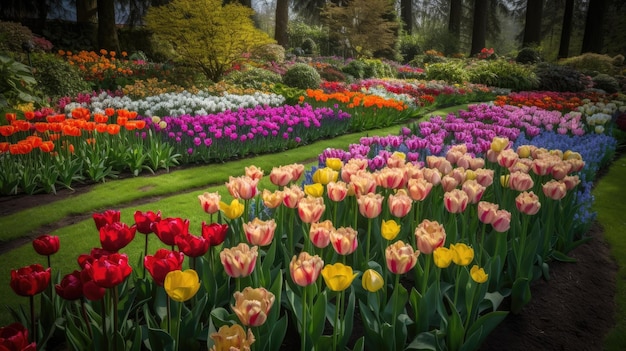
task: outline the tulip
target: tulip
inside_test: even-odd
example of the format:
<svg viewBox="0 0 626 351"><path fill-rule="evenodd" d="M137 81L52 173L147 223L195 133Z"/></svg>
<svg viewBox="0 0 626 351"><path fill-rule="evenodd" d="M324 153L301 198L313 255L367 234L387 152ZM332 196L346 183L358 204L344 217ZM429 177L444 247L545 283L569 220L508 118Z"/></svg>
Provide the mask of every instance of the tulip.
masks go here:
<svg viewBox="0 0 626 351"><path fill-rule="evenodd" d="M463 243L459 243L455 244L451 244L449 249L453 252L452 261L459 266L465 266L469 265L472 261L474 257L474 250L470 247Z"/></svg>
<svg viewBox="0 0 626 351"><path fill-rule="evenodd" d="M500 183L503 188L508 188L509 186L509 181L510 175L508 174L504 175L501 175L500 178Z"/></svg>
<svg viewBox="0 0 626 351"><path fill-rule="evenodd" d="M416 238L417 246L420 252L426 254L431 254L436 249L444 245L446 238L446 233L444 227L436 221L432 221L425 219L415 228L414 234Z"/></svg>
<svg viewBox="0 0 626 351"><path fill-rule="evenodd" d="M509 168L513 166L517 161L519 157L516 152L511 149L508 149L501 151L497 157L497 161L499 165L505 168Z"/></svg>
<svg viewBox="0 0 626 351"><path fill-rule="evenodd" d="M313 197L319 197L323 196L324 192L324 186L320 183L316 183L312 184L309 184L304 186L304 190L305 194L310 196Z"/></svg>
<svg viewBox="0 0 626 351"><path fill-rule="evenodd" d="M173 301L184 302L196 295L200 287L200 283L198 275L196 271L192 269L188 269L184 271L176 270L168 272L164 279L163 285L167 294Z"/></svg>
<svg viewBox="0 0 626 351"><path fill-rule="evenodd" d="M252 179L259 180L263 177L264 173L263 170L254 165L249 166L244 168L245 172L245 176L246 176Z"/></svg>
<svg viewBox="0 0 626 351"><path fill-rule="evenodd" d="M466 193L459 189L454 189L445 193L444 194L444 206L448 212L453 213L461 213L465 211L469 198Z"/></svg>
<svg viewBox="0 0 626 351"><path fill-rule="evenodd" d="M283 189L283 203L286 207L291 208L296 208L300 200L304 197L304 193L300 187L294 184L290 187Z"/></svg>
<svg viewBox="0 0 626 351"><path fill-rule="evenodd" d="M496 212L499 207L499 205L492 203L484 201L479 201L477 208L478 219L483 223L488 224L492 223L496 216Z"/></svg>
<svg viewBox="0 0 626 351"><path fill-rule="evenodd" d="M537 213L541 207L541 203L539 201L539 197L531 191L532 192L523 192L518 195L515 200L516 208L522 213L529 215L533 215Z"/></svg>
<svg viewBox="0 0 626 351"><path fill-rule="evenodd" d="M559 200L565 197L567 193L567 188L565 183L555 180L551 180L544 184L543 184L542 188L544 195L554 200Z"/></svg>
<svg viewBox="0 0 626 351"><path fill-rule="evenodd" d="M476 264L470 269L470 273L472 280L473 280L477 283L481 284L486 282L488 279L488 274L486 274L483 268L479 268Z"/></svg>
<svg viewBox="0 0 626 351"><path fill-rule="evenodd" d="M330 220L326 220L322 222L316 222L312 223L310 229L309 233L309 237L311 241L316 247L321 248L325 248L330 242L330 236L331 232L335 230L334 226Z"/></svg>
<svg viewBox="0 0 626 351"><path fill-rule="evenodd" d="M407 194L405 190L401 189L395 194L390 195L388 199L388 205L391 215L401 218L407 215L411 209L412 205L412 200Z"/></svg>
<svg viewBox="0 0 626 351"><path fill-rule="evenodd" d="M312 256L307 251L303 251L297 256L293 256L289 266L292 280L299 286L307 286L313 284L317 279L324 264L323 260L318 255Z"/></svg>
<svg viewBox="0 0 626 351"><path fill-rule="evenodd" d="M338 180L339 172L332 169L333 168L326 167L324 168L319 168L313 173L312 178L313 182L318 183L325 185L326 185L331 182L335 182Z"/></svg>
<svg viewBox="0 0 626 351"><path fill-rule="evenodd" d="M203 209L207 214L213 214L218 212L220 208L219 205L221 201L221 195L217 192L211 193L205 192L201 195L198 195L198 198Z"/></svg>
<svg viewBox="0 0 626 351"><path fill-rule="evenodd" d="M481 199L484 192L486 188L478 183L476 180L468 180L463 183L462 187L462 191L468 195L468 202L472 204L477 204Z"/></svg>
<svg viewBox="0 0 626 351"><path fill-rule="evenodd" d="M29 334L28 329L21 324L17 322L4 327L0 327L0 350L13 351L36 351L36 343L34 342L29 343Z"/></svg>
<svg viewBox="0 0 626 351"><path fill-rule="evenodd" d="M267 189L264 189L261 195L262 200L264 205L269 208L272 209L276 208L282 204L283 198L283 193L282 191L278 191L272 192Z"/></svg>
<svg viewBox="0 0 626 351"><path fill-rule="evenodd" d="M425 168L424 167L423 172L424 179L430 183L434 186L438 185L441 183L442 175L440 171L436 169L429 168Z"/></svg>
<svg viewBox="0 0 626 351"><path fill-rule="evenodd" d="M264 288L257 288L245 287L242 293L238 291L234 293L235 305L231 307L239 319L242 324L246 326L257 327L264 324L275 300L275 295Z"/></svg>
<svg viewBox="0 0 626 351"><path fill-rule="evenodd" d="M569 191L573 189L580 183L580 179L578 175L573 175L575 176L567 176L565 177L561 180L566 186L567 191Z"/></svg>
<svg viewBox="0 0 626 351"><path fill-rule="evenodd" d="M348 161L343 167L341 171L341 175L342 179L345 183L351 183L351 177L356 174L367 169L368 165L368 161L365 159L359 159L353 158Z"/></svg>
<svg viewBox="0 0 626 351"><path fill-rule="evenodd" d="M231 277L236 278L249 276L251 274L255 267L258 255L258 247L254 245L251 249L246 243L241 243L237 246L232 248L225 248L220 253L220 259L227 274Z"/></svg>
<svg viewBox="0 0 626 351"><path fill-rule="evenodd" d="M532 164L531 166L531 170L536 174L540 176L542 176L550 174L554 163L552 160L546 159L535 159Z"/></svg>
<svg viewBox="0 0 626 351"><path fill-rule="evenodd" d="M80 273L80 275L82 286L82 291L85 298L91 301L96 301L100 300L104 297L106 293L106 289L96 284L93 280L89 274L88 270L83 269Z"/></svg>
<svg viewBox="0 0 626 351"><path fill-rule="evenodd" d="M20 296L31 297L44 291L50 283L51 275L51 268L44 269L44 267L39 264L31 264L33 265L23 267L16 270L11 270L11 275L10 286L15 293Z"/></svg>
<svg viewBox="0 0 626 351"><path fill-rule="evenodd" d="M358 274L359 273L353 273L352 267L345 265L341 263L336 263L334 264L328 264L322 269L321 273L325 283L327 287L331 290L336 292L340 292L346 290L351 284Z"/></svg>
<svg viewBox="0 0 626 351"><path fill-rule="evenodd" d="M383 188L388 189L397 189L405 186L407 180L407 174L405 170L401 168L391 168L387 167L375 173L377 185Z"/></svg>
<svg viewBox="0 0 626 351"><path fill-rule="evenodd" d="M116 210L107 210L101 213L95 213L91 216L94 220L97 229L99 230L100 228L106 224L112 224L110 223L120 222L120 211Z"/></svg>
<svg viewBox="0 0 626 351"><path fill-rule="evenodd" d="M337 253L344 256L353 253L357 249L358 245L357 235L358 233L355 229L348 227L341 227L337 229L330 232L330 241L333 247Z"/></svg>
<svg viewBox="0 0 626 351"><path fill-rule="evenodd" d="M451 163L444 157L436 156L431 155L426 157L426 162L429 168L434 169L438 169L441 174L445 175L451 172L452 171L452 167Z"/></svg>
<svg viewBox="0 0 626 351"><path fill-rule="evenodd" d="M342 160L338 158L334 158L328 157L330 158L327 158L325 163L326 167L330 168L335 171L340 171L343 165Z"/></svg>
<svg viewBox="0 0 626 351"><path fill-rule="evenodd" d="M342 181L336 182L330 182L326 185L328 198L332 201L337 202L343 201L347 195L348 191L348 188L346 183Z"/></svg>
<svg viewBox="0 0 626 351"><path fill-rule="evenodd" d="M529 174L520 172L520 171L510 173L508 184L512 190L521 191L525 191L529 190L534 186L534 182Z"/></svg>
<svg viewBox="0 0 626 351"><path fill-rule="evenodd" d="M491 224L496 232L504 233L510 229L511 215L510 211L505 210L501 209L503 210L498 210L496 211L496 215L494 219Z"/></svg>
<svg viewBox="0 0 626 351"><path fill-rule="evenodd" d="M518 154L520 158L529 158L531 154L531 146L529 145L522 145L517 148L517 154Z"/></svg>
<svg viewBox="0 0 626 351"><path fill-rule="evenodd" d="M82 268L85 268L86 263L91 263L97 259L103 256L106 256L112 253L108 251L101 248L93 248L90 252L90 254L82 254L78 256L77 261L78 265Z"/></svg>
<svg viewBox="0 0 626 351"><path fill-rule="evenodd" d="M220 200L220 209L224 214L228 218L232 220L238 218L242 216L245 208L244 204L239 202L236 198L231 201L230 205Z"/></svg>
<svg viewBox="0 0 626 351"><path fill-rule="evenodd" d="M154 213L153 211L142 212L137 210L134 215L135 224L138 232L145 234L153 233L153 224L161 220L161 212Z"/></svg>
<svg viewBox="0 0 626 351"><path fill-rule="evenodd" d="M111 252L116 252L125 247L134 239L136 231L136 226L129 227L127 224L119 222L113 222L115 223L106 224L99 229L101 248Z"/></svg>
<svg viewBox="0 0 626 351"><path fill-rule="evenodd" d="M194 258L202 256L208 251L209 247L209 241L202 236L188 235L184 236L178 236L175 238L175 242L181 252L186 256Z"/></svg>
<svg viewBox="0 0 626 351"><path fill-rule="evenodd" d="M465 169L461 167L457 167L457 168L452 169L452 171L447 175L453 178L457 181L457 184L462 184L465 182L466 178L466 171Z"/></svg>
<svg viewBox="0 0 626 351"><path fill-rule="evenodd" d="M291 173L291 180L294 182L298 181L299 179L302 175L304 171L304 165L296 163L286 166L287 168Z"/></svg>
<svg viewBox="0 0 626 351"><path fill-rule="evenodd" d="M213 333L209 336L214 340L214 345L211 349L211 351L232 351L236 350L243 351L250 351L251 345L255 342L255 338L250 328L246 333L241 325L237 324L230 325L232 326L225 325L219 328L218 332Z"/></svg>
<svg viewBox="0 0 626 351"><path fill-rule="evenodd" d="M228 232L228 224L212 223L208 225L204 222L202 222L202 235L209 243L210 247L219 245L223 243Z"/></svg>
<svg viewBox="0 0 626 351"><path fill-rule="evenodd" d="M455 178L450 175L446 175L442 177L441 181L441 185L444 191L444 192L448 192L454 189L459 185L459 181Z"/></svg>
<svg viewBox="0 0 626 351"><path fill-rule="evenodd" d="M447 248L442 246L443 247L439 247L433 251L433 260L436 266L441 269L446 268L451 264L454 254L454 252Z"/></svg>
<svg viewBox="0 0 626 351"><path fill-rule="evenodd" d="M320 197L315 197L307 196L299 201L298 206L298 213L301 220L305 223L311 223L318 222L323 214L325 210L324 200Z"/></svg>
<svg viewBox="0 0 626 351"><path fill-rule="evenodd" d="M267 246L272 242L276 228L276 223L274 219L271 219L267 221L260 220L259 218L254 218L253 221L243 224L243 229L247 239L250 244L254 245L263 246Z"/></svg>
<svg viewBox="0 0 626 351"><path fill-rule="evenodd" d="M385 253L387 267L393 274L404 274L414 267L420 252L413 249L409 244L406 244L400 240L386 248Z"/></svg>
<svg viewBox="0 0 626 351"><path fill-rule="evenodd" d="M55 285L55 290L58 295L62 298L66 300L76 300L84 296L83 291L83 284L81 278L81 271L75 270L73 272L66 275L61 279L60 283Z"/></svg>
<svg viewBox="0 0 626 351"><path fill-rule="evenodd" d="M376 292L384 286L384 282L383 278L380 273L372 269L368 269L363 273L362 280L362 287L366 290L370 292Z"/></svg>
<svg viewBox="0 0 626 351"><path fill-rule="evenodd" d="M357 201L360 213L365 217L370 219L378 217L382 211L382 205L383 199L382 195L378 194L370 193L366 193L368 194L361 195L357 197Z"/></svg>
<svg viewBox="0 0 626 351"><path fill-rule="evenodd" d="M495 152L500 152L504 150L509 144L509 139L505 137L494 137L489 148Z"/></svg>
<svg viewBox="0 0 626 351"><path fill-rule="evenodd" d="M551 173L552 177L557 180L561 180L571 172L572 166L570 163L563 162L559 162L554 164L552 168Z"/></svg>
<svg viewBox="0 0 626 351"><path fill-rule="evenodd" d="M188 235L189 220L180 218L165 218L158 222L155 222L152 228L157 236L165 245L174 246L176 236L181 236Z"/></svg>
<svg viewBox="0 0 626 351"><path fill-rule="evenodd" d="M475 170L483 168L485 165L485 160L484 158L474 157L476 158L471 158L470 161L469 167L464 167L475 171Z"/></svg>
<svg viewBox="0 0 626 351"><path fill-rule="evenodd" d="M482 168L475 171L476 175L476 181L481 185L485 187L489 187L493 182L494 172L494 170L490 169L484 169Z"/></svg>
<svg viewBox="0 0 626 351"><path fill-rule="evenodd" d="M353 175L350 180L351 187L353 187L355 194L359 196L375 192L377 186L376 181L374 177L371 173L363 171L359 171L359 172Z"/></svg>
<svg viewBox="0 0 626 351"><path fill-rule="evenodd" d="M391 219L389 220L382 220L381 229L381 236L385 239L389 241L390 241L396 238L399 233L400 233L401 227L397 222Z"/></svg>
<svg viewBox="0 0 626 351"><path fill-rule="evenodd" d="M100 257L92 262L94 263L87 263L85 268L95 284L103 288L113 288L120 284L129 276L133 269L128 264L128 257L124 254L113 253L109 255Z"/></svg>
<svg viewBox="0 0 626 351"><path fill-rule="evenodd" d="M422 178L417 179L409 179L408 184L408 193L412 200L417 201L423 201L429 194L432 189L433 184Z"/></svg>
<svg viewBox="0 0 626 351"><path fill-rule="evenodd" d="M585 164L586 163L582 160L574 159L568 159L564 161L568 163L571 165L571 172L579 172L584 168Z"/></svg>
<svg viewBox="0 0 626 351"><path fill-rule="evenodd" d="M34 248L37 253L43 256L49 256L54 254L59 251L60 246L59 237L47 234L42 235L33 240L32 244Z"/></svg>
<svg viewBox="0 0 626 351"><path fill-rule="evenodd" d="M228 190L232 197L236 199L249 200L253 198L257 195L258 191L257 186L259 179L253 179L247 176L238 177L234 177L230 176L229 181L225 184Z"/></svg>
<svg viewBox="0 0 626 351"><path fill-rule="evenodd" d="M276 168L275 166L270 173L269 177L272 184L279 186L284 186L288 184L292 181L292 171L285 166Z"/></svg>
<svg viewBox="0 0 626 351"><path fill-rule="evenodd" d="M170 271L177 270L181 270L184 257L183 253L166 249L160 249L153 255L148 255L144 257L144 265L157 284L157 285L162 286L166 276Z"/></svg>

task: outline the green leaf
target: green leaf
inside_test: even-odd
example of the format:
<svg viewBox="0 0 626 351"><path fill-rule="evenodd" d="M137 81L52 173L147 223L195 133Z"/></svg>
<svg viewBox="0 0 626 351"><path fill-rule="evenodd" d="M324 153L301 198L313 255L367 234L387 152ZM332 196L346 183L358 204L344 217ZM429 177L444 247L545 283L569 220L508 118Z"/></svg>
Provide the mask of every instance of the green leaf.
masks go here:
<svg viewBox="0 0 626 351"><path fill-rule="evenodd" d="M322 334L324 329L326 316L327 298L326 292L318 295L316 300L312 308L311 320L309 324L310 330L310 334L311 340L317 340Z"/></svg>
<svg viewBox="0 0 626 351"><path fill-rule="evenodd" d="M520 312L521 310L531 299L530 282L528 278L517 278L513 284L511 292L511 312L516 314Z"/></svg>
<svg viewBox="0 0 626 351"><path fill-rule="evenodd" d="M270 338L269 343L270 350L279 350L287 331L288 320L286 314L285 316L273 324L270 334Z"/></svg>
<svg viewBox="0 0 626 351"><path fill-rule="evenodd" d="M577 262L577 260L559 251L555 250L554 250L551 255L553 258L559 261L563 262L567 262L572 263Z"/></svg>
<svg viewBox="0 0 626 351"><path fill-rule="evenodd" d="M503 321L508 314L508 311L494 311L482 316L469 326L467 333L468 337L460 350L467 351L477 350L478 348L492 331Z"/></svg>
<svg viewBox="0 0 626 351"><path fill-rule="evenodd" d="M446 300L449 302L451 313L448 317L448 324L446 332L446 339L449 350L458 350L461 346L463 342L465 334L465 330L460 314L449 299Z"/></svg>
<svg viewBox="0 0 626 351"><path fill-rule="evenodd" d="M435 335L431 332L425 332L418 334L416 338L404 349L406 350L423 350L438 351L437 344Z"/></svg>
<svg viewBox="0 0 626 351"><path fill-rule="evenodd" d="M155 351L175 351L175 342L172 336L166 332L160 329L156 329L150 328L144 325L142 328L142 332L148 335L148 343L146 346L148 350Z"/></svg>

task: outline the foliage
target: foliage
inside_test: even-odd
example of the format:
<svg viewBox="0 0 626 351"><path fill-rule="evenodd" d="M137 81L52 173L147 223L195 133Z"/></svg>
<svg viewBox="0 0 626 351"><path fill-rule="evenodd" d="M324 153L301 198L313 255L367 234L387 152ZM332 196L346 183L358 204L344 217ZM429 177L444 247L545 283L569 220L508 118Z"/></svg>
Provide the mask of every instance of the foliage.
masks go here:
<svg viewBox="0 0 626 351"><path fill-rule="evenodd" d="M322 12L325 23L329 26L330 30L339 40L344 49L348 50L352 56L361 56L370 57L380 51L393 51L396 40L396 32L399 27L397 20L387 18L388 14L394 13L393 3L386 0L350 0L346 6L337 6L331 2L327 3Z"/></svg>
<svg viewBox="0 0 626 351"><path fill-rule="evenodd" d="M561 65L557 65L546 63L540 63L535 68L535 73L539 80L539 90L563 92L576 92L584 90L591 87L592 83L591 78L576 70L570 67Z"/></svg>
<svg viewBox="0 0 626 351"><path fill-rule="evenodd" d="M0 21L0 52L24 52L23 45L26 43L30 43L33 49L40 51L44 49L40 46L35 45L37 41L34 41L35 36L29 28L15 22L6 22Z"/></svg>
<svg viewBox="0 0 626 351"><path fill-rule="evenodd" d="M365 67L366 67L365 63L361 60L353 60L348 63L348 64L343 67L342 66L342 71L346 74L351 76L355 78L356 79L361 79L365 78Z"/></svg>
<svg viewBox="0 0 626 351"><path fill-rule="evenodd" d="M43 31L44 36L50 39L54 44L56 49L61 49L67 51L73 51L77 52L83 50L96 50L97 44L96 36L97 34L97 25L93 23L80 23L68 21L48 21ZM144 41L140 40L137 40L137 44Z"/></svg>
<svg viewBox="0 0 626 351"><path fill-rule="evenodd" d="M79 93L88 92L92 90L91 86L83 79L77 67L70 64L66 61L54 54L41 53L43 54L32 54L32 62L34 70L34 76L39 87L46 96L54 98L69 95L73 96Z"/></svg>
<svg viewBox="0 0 626 351"><path fill-rule="evenodd" d="M601 89L609 93L615 93L619 91L620 87L618 81L613 77L609 75L601 73L597 75L592 78L594 88Z"/></svg>
<svg viewBox="0 0 626 351"><path fill-rule="evenodd" d="M277 44L265 44L267 45L256 46L251 52L251 58L262 61L266 61L279 63L283 63L285 60L285 49L281 46Z"/></svg>
<svg viewBox="0 0 626 351"><path fill-rule="evenodd" d="M238 71L233 71L224 77L224 81L229 84L237 85L243 88L252 88L258 90L267 90L268 87L274 84L282 82L282 76L262 68L249 67Z"/></svg>
<svg viewBox="0 0 626 351"><path fill-rule="evenodd" d="M287 71L283 78L283 83L288 86L303 89L314 89L318 88L321 83L321 78L319 73L314 68L307 64L303 63L297 63L290 67Z"/></svg>
<svg viewBox="0 0 626 351"><path fill-rule="evenodd" d="M12 108L19 104L31 102L39 103L40 99L37 95L35 88L37 82L33 76L31 69L27 66L8 57L4 56L0 56L0 111L4 110L8 108Z"/></svg>
<svg viewBox="0 0 626 351"><path fill-rule="evenodd" d="M529 47L526 47L521 49L516 57L516 62L523 64L534 64L542 61L541 55L540 55L539 51L533 48Z"/></svg>
<svg viewBox="0 0 626 351"><path fill-rule="evenodd" d="M419 37L415 35L404 35L400 37L400 53L403 58L403 62L407 63L413 60L422 50L420 44Z"/></svg>
<svg viewBox="0 0 626 351"><path fill-rule="evenodd" d="M429 64L426 68L427 79L432 80L441 80L445 81L449 83L462 83L468 81L470 77L468 72L465 69L464 62L461 60L450 60L445 62Z"/></svg>
<svg viewBox="0 0 626 351"><path fill-rule="evenodd" d="M146 26L154 33L156 37L172 46L174 51L170 53L174 60L192 65L201 70L208 79L215 82L220 80L222 76L242 55L258 46L273 43L272 39L265 33L255 28L251 17L254 10L236 3L223 4L220 0L175 0L170 3L156 7L151 7L145 17Z"/></svg>
<svg viewBox="0 0 626 351"><path fill-rule="evenodd" d="M318 54L324 56L328 56L332 54L330 47L336 44L331 44L331 40L329 37L328 29L321 26L311 26L301 21L290 21L288 25L289 45L289 50L293 51L297 49L301 50L307 55L307 45L311 45L311 43L305 44L305 41L312 41L316 46L315 48L319 50L319 52L311 51L311 54ZM312 45L309 49L313 49Z"/></svg>
<svg viewBox="0 0 626 351"><path fill-rule="evenodd" d="M474 62L469 68L469 80L474 83L503 88L519 91L524 90L532 90L536 88L538 84L538 80L531 68L517 63L502 59L495 60L483 60Z"/></svg>
<svg viewBox="0 0 626 351"><path fill-rule="evenodd" d="M585 53L585 54L564 59L558 63L578 70L586 74L599 73L612 74L616 71L613 65L613 58L607 55L592 53Z"/></svg>
<svg viewBox="0 0 626 351"><path fill-rule="evenodd" d="M173 93L171 92L179 93L186 90L196 94L197 90L193 88L187 89L183 87L169 82L165 80L160 80L156 78L149 78L145 80L141 79L135 80L133 84L124 86L122 90L125 96L128 96L134 99L142 99L150 96L154 96L166 93Z"/></svg>
<svg viewBox="0 0 626 351"><path fill-rule="evenodd" d="M318 53L318 47L314 40L311 38L305 38L302 43L302 51L307 55L313 55Z"/></svg>
<svg viewBox="0 0 626 351"><path fill-rule="evenodd" d="M337 67L333 65L319 62L312 63L313 67L317 70L323 80L331 82L342 82L346 80L346 77L342 71Z"/></svg>

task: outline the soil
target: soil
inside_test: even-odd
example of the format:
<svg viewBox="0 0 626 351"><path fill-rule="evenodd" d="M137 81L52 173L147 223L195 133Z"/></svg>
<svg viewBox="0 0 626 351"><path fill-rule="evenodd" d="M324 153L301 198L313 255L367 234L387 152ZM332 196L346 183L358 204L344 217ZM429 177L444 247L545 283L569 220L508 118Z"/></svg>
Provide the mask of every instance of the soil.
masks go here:
<svg viewBox="0 0 626 351"><path fill-rule="evenodd" d="M538 280L532 284L532 301L518 314L510 314L489 336L480 351L506 350L510 351L547 350L602 350L604 336L614 325L614 319L617 264L611 258L609 248L603 237L603 229L599 223L595 223L588 234L593 239L570 252L570 256L576 259L576 263L550 262L550 280ZM61 190L55 194L45 194L29 196L23 195L8 197L0 197L0 217L17 211L70 197L88 191L89 186L82 186L73 191ZM64 219L33 233L33 237L84 219L90 215L83 215ZM9 242L0 242L0 255L31 240L31 237ZM291 341L285 340L285 345L295 346L296 340ZM296 338L298 333L288 333ZM506 299L502 307L506 307Z"/></svg>

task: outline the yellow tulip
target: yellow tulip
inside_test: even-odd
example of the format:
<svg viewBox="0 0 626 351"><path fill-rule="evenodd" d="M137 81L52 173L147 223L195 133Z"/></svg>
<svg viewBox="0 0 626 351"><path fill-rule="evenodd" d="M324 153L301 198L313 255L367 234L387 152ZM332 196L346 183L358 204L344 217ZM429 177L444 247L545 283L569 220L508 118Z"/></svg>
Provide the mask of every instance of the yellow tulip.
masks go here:
<svg viewBox="0 0 626 351"><path fill-rule="evenodd" d="M325 185L331 182L336 182L338 178L339 173L331 168L330 167L326 167L324 168L320 168L316 170L312 177L313 182L318 183L322 183L320 184Z"/></svg>
<svg viewBox="0 0 626 351"><path fill-rule="evenodd" d="M328 264L322 269L321 273L325 282L329 289L339 292L347 289L358 274L359 273L353 273L353 269L349 266L344 265L341 263L337 263L335 264Z"/></svg>
<svg viewBox="0 0 626 351"><path fill-rule="evenodd" d="M233 349L244 351L250 351L250 346L255 342L255 338L250 328L246 333L241 325L237 324L229 326L225 325L219 328L218 332L210 334L210 337L214 340L215 344L211 349L211 351L229 351Z"/></svg>
<svg viewBox="0 0 626 351"><path fill-rule="evenodd" d="M384 286L384 281L382 276L376 271L372 269L367 269L363 274L362 281L362 285L364 289L370 292L376 292Z"/></svg>
<svg viewBox="0 0 626 351"><path fill-rule="evenodd" d="M342 166L343 166L342 161L338 158L327 158L326 161L326 167L330 168L333 170L337 171L341 170Z"/></svg>
<svg viewBox="0 0 626 351"><path fill-rule="evenodd" d="M220 201L220 209L225 215L227 217L232 220L233 219L239 218L243 214L244 210L244 204L240 203L238 199L233 199L230 205L229 205L222 201Z"/></svg>
<svg viewBox="0 0 626 351"><path fill-rule="evenodd" d="M433 258L435 265L439 268L446 268L451 264L454 253L449 249L445 247L437 247L433 252Z"/></svg>
<svg viewBox="0 0 626 351"><path fill-rule="evenodd" d="M486 274L483 268L479 268L476 264L471 268L470 272L471 278L477 283L484 283L486 282L488 278L488 274Z"/></svg>
<svg viewBox="0 0 626 351"><path fill-rule="evenodd" d="M189 269L184 271L178 270L170 271L166 276L164 282L164 287L167 294L170 298L176 301L181 302L187 301L196 295L200 287L200 283L198 275L196 271L192 269Z"/></svg>
<svg viewBox="0 0 626 351"><path fill-rule="evenodd" d="M384 220L382 221L381 230L381 235L387 240L392 240L396 238L399 233L401 229L401 227L398 223L393 220Z"/></svg>
<svg viewBox="0 0 626 351"><path fill-rule="evenodd" d="M304 187L304 191L307 195L318 198L319 197L323 196L324 192L324 186L320 183L313 183L315 184L305 185Z"/></svg>
<svg viewBox="0 0 626 351"><path fill-rule="evenodd" d="M465 266L469 265L472 261L474 257L474 252L473 248L472 248L467 245L463 243L455 244L451 244L450 249L453 253L452 259L454 263L460 266Z"/></svg>
<svg viewBox="0 0 626 351"><path fill-rule="evenodd" d="M500 152L505 149L508 145L509 143L509 139L505 137L494 137L490 146L491 150L495 152Z"/></svg>

